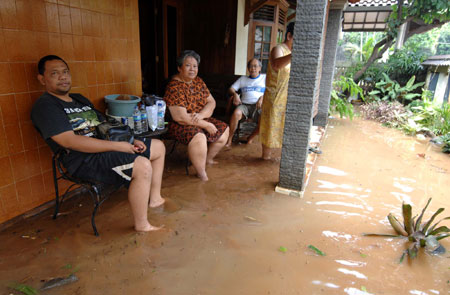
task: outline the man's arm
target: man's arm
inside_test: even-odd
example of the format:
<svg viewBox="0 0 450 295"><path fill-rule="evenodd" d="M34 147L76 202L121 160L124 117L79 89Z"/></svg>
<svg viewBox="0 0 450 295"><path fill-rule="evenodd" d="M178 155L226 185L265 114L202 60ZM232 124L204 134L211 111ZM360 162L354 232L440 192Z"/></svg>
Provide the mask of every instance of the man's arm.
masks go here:
<svg viewBox="0 0 450 295"><path fill-rule="evenodd" d="M290 54L283 56L283 52L279 46L277 46L272 49L270 57L270 61L271 65L275 72L289 64L291 61L291 54Z"/></svg>
<svg viewBox="0 0 450 295"><path fill-rule="evenodd" d="M233 96L233 104L236 105L240 105L242 103L240 99L239 95L235 90L234 88L230 87L228 92Z"/></svg>
<svg viewBox="0 0 450 295"><path fill-rule="evenodd" d="M102 152L115 151L129 153L137 153L141 152L140 148L127 142L120 142L103 140L85 136L80 135L76 135L73 131L68 131L52 136L51 139L61 146L65 148L86 153L98 153Z"/></svg>

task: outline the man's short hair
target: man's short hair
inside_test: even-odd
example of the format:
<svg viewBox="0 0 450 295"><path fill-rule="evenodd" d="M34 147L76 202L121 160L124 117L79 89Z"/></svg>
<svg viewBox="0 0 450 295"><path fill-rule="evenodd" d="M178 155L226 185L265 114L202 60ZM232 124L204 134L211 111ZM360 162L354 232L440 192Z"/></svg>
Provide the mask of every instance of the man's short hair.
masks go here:
<svg viewBox="0 0 450 295"><path fill-rule="evenodd" d="M39 74L44 75L45 69L45 63L48 61L55 60L59 60L63 62L67 67L69 70L69 67L67 63L60 57L55 55L48 55L41 58L38 63L38 70Z"/></svg>
<svg viewBox="0 0 450 295"><path fill-rule="evenodd" d="M258 61L258 64L261 68L262 66L262 64L260 60L256 58L254 58L250 59L247 63L247 69L251 68L250 67L251 62L254 60Z"/></svg>
<svg viewBox="0 0 450 295"><path fill-rule="evenodd" d="M285 41L287 38L287 34L290 33L291 33L292 37L294 34L294 30L295 22L291 22L291 24L290 22L286 28Z"/></svg>
<svg viewBox="0 0 450 295"><path fill-rule="evenodd" d="M195 59L196 60L198 65L200 64L200 55L193 50L184 50L177 58L176 60L177 64L178 67L182 67L184 62L187 57L191 57Z"/></svg>

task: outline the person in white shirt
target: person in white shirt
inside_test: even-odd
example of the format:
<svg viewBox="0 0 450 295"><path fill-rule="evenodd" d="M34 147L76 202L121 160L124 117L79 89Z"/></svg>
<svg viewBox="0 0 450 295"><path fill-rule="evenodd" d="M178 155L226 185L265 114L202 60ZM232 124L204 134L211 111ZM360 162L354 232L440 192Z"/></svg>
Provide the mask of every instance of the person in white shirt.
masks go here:
<svg viewBox="0 0 450 295"><path fill-rule="evenodd" d="M247 66L250 75L241 77L229 88L229 92L232 96L232 102L236 107L230 119L230 134L227 142L226 147L230 148L232 143L232 139L237 127L238 123L243 117L250 118L256 122L258 121L264 96L266 75L260 73L262 64L258 59L254 58L248 61ZM246 143L250 144L253 139L259 131L257 126L248 138ZM236 92L240 90L242 95L240 95Z"/></svg>

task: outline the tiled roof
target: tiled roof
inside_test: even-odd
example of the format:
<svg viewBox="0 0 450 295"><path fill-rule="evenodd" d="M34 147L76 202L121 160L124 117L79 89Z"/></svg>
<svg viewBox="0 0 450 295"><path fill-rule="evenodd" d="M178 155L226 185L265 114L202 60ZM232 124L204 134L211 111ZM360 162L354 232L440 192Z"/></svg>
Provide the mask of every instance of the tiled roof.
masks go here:
<svg viewBox="0 0 450 295"><path fill-rule="evenodd" d="M349 6L352 7L372 7L387 6L391 6L397 4L398 1L396 0L361 0L360 2L353 4L349 3Z"/></svg>

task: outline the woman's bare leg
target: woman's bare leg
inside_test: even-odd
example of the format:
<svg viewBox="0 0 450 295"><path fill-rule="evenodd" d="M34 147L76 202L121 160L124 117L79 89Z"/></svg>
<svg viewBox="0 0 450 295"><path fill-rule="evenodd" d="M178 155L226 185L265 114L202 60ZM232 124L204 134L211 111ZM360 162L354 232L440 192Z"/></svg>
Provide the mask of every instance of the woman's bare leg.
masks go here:
<svg viewBox="0 0 450 295"><path fill-rule="evenodd" d="M210 144L207 155L206 159L206 163L209 164L213 164L218 163L213 160L213 159L226 143L229 137L229 128L227 127L225 131L219 139L215 142Z"/></svg>
<svg viewBox="0 0 450 295"><path fill-rule="evenodd" d="M271 158L271 153L272 149L267 147L263 144L262 145L262 158L265 160L270 160Z"/></svg>
<svg viewBox="0 0 450 295"><path fill-rule="evenodd" d="M165 146L161 141L157 139L153 139L151 143L150 150L150 160L152 168L152 172L150 192L150 198L149 207L153 208L159 206L163 204L165 200L161 195L161 189L162 177L164 168L165 154Z"/></svg>
<svg viewBox="0 0 450 295"><path fill-rule="evenodd" d="M207 151L208 149L207 144L207 140L205 134L201 133L197 133L188 144L188 152L189 158L195 169L196 169L197 175L200 179L204 181L208 181L208 179L205 168L206 166Z"/></svg>

